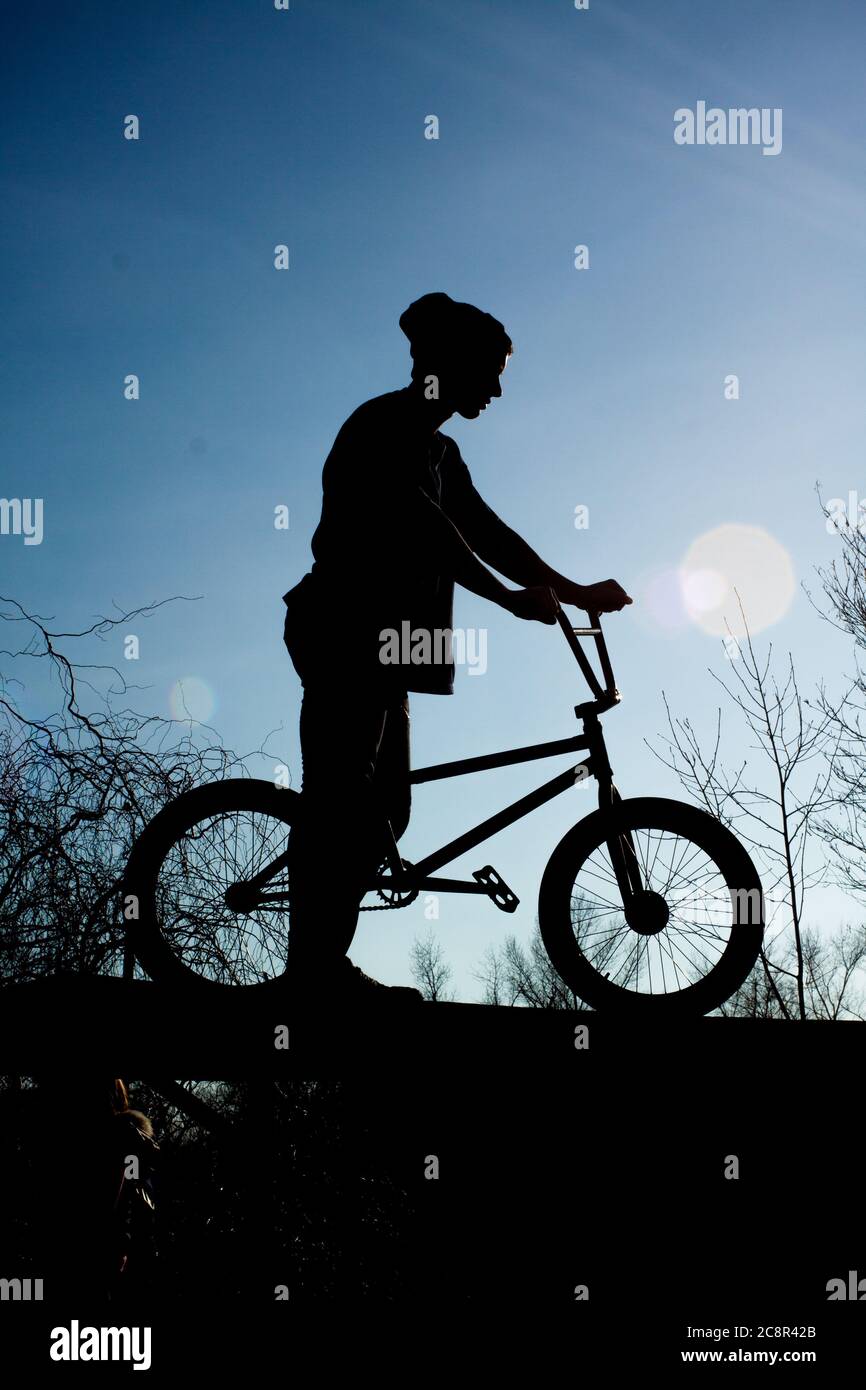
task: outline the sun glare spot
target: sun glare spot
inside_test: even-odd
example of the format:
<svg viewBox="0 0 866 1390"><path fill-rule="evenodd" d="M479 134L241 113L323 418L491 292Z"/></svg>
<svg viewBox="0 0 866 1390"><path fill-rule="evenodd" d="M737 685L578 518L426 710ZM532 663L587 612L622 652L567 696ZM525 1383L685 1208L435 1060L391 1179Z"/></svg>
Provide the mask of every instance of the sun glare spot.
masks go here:
<svg viewBox="0 0 866 1390"><path fill-rule="evenodd" d="M761 527L741 524L725 524L703 534L692 543L679 567L679 585L685 611L695 624L713 636L725 636L729 630L736 636L745 636L740 602L750 631L756 633L779 621L788 611L796 590L796 578L789 552L771 534Z"/></svg>
<svg viewBox="0 0 866 1390"><path fill-rule="evenodd" d="M211 686L200 677L188 676L176 681L169 692L169 703L172 719L194 723L204 723L210 719L216 707L216 697Z"/></svg>

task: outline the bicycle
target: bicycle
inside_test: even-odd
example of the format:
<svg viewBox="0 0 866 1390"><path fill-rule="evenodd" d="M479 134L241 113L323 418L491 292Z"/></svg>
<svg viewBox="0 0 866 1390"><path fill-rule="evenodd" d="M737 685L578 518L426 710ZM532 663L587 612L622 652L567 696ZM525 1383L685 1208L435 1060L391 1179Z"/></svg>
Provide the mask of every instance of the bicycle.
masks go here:
<svg viewBox="0 0 866 1390"><path fill-rule="evenodd" d="M378 894L381 908L403 908L422 892L482 894L506 914L515 911L519 900L491 864L473 872L471 881L436 877L436 871L582 780L594 776L598 785L598 807L569 829L554 850L542 875L538 903L539 932L551 962L567 988L593 1010L667 1017L703 1015L724 1003L748 977L760 954L764 925L762 888L756 867L734 833L703 809L679 801L649 797L622 799L614 783L599 717L621 702L598 614L589 613L589 627L572 627L560 608L556 617L594 698L573 707L583 731L576 736L413 770L412 785L583 750L583 760L415 863L403 859L386 821L387 854L368 889ZM241 778L205 785L186 792L164 807L144 829L131 850L123 890L138 902L138 918L129 923L131 948L152 978L177 983L201 982L262 990L285 982L288 934L288 833L301 811L300 793L262 780ZM579 639L593 637L604 682L602 686Z"/></svg>

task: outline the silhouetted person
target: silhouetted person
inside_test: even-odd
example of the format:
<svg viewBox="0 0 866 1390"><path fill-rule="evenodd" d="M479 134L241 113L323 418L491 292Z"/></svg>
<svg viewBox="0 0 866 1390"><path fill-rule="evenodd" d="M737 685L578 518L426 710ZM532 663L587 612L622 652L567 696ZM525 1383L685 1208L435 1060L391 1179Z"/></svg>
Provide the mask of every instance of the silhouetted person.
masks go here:
<svg viewBox="0 0 866 1390"><path fill-rule="evenodd" d="M154 1176L159 1152L148 1117L131 1108L123 1080L57 1075L40 1083L22 1148L28 1157L25 1200L30 1202L33 1274L44 1279L44 1299L68 1313L106 1302L134 1304L151 1292L155 1253L154 1208Z"/></svg>
<svg viewBox="0 0 866 1390"><path fill-rule="evenodd" d="M617 611L632 601L613 579L584 587L553 570L489 508L476 490L456 442L439 429L454 413L473 420L501 393L500 378L513 348L501 322L474 307L433 292L414 302L401 316L400 326L409 339L413 364L411 385L363 403L342 426L324 465L322 516L312 540L313 568L284 598L287 608L284 639L304 688L300 724L303 767L301 820L291 834L289 977L300 999L335 987L385 993L385 987L363 975L345 957L356 927L360 901L384 855L382 816L387 815L398 840L409 822L409 691L453 694L454 662L411 663L384 641L384 633L426 633L451 632L454 582L525 619L554 624L557 601L603 612ZM520 588L507 589L490 570L494 569ZM418 999L417 990L387 991Z"/></svg>

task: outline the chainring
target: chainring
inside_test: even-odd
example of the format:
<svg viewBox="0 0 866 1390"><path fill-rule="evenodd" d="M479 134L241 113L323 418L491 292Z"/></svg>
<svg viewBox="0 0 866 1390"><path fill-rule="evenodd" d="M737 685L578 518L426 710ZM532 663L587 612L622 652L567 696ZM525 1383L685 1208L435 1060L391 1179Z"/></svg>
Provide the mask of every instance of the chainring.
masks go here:
<svg viewBox="0 0 866 1390"><path fill-rule="evenodd" d="M405 907L418 898L419 892L418 888L405 890L377 887L377 895L382 901L382 907L378 904L360 908L362 911L381 910ZM401 866L405 871L414 868L413 863L401 858ZM378 875L388 870L389 866L387 861L383 861L378 870Z"/></svg>

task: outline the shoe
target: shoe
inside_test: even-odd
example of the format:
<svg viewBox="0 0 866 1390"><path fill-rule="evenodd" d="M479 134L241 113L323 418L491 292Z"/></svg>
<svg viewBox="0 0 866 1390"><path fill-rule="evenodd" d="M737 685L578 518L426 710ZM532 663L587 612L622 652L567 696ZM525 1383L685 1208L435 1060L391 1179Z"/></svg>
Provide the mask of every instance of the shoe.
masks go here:
<svg viewBox="0 0 866 1390"><path fill-rule="evenodd" d="M417 1004L426 1002L422 994L415 988L403 986L388 986L370 977L350 961L348 957L342 957L334 975L334 983L350 998L367 998L373 1001L380 1000L386 1003Z"/></svg>

